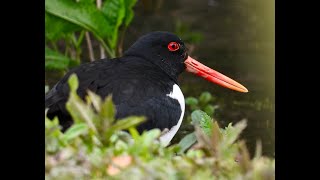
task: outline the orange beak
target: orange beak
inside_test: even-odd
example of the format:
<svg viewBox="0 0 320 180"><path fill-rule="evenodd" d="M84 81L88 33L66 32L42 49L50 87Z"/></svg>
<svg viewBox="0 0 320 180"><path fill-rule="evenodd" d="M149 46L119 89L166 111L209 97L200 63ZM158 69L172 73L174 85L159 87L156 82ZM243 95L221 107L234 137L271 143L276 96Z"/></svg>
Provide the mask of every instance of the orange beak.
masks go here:
<svg viewBox="0 0 320 180"><path fill-rule="evenodd" d="M189 56L188 57L184 62L186 66L186 71L193 73L213 83L215 83L221 86L237 91L246 93L248 91L244 86L232 79L208 67L202 64Z"/></svg>

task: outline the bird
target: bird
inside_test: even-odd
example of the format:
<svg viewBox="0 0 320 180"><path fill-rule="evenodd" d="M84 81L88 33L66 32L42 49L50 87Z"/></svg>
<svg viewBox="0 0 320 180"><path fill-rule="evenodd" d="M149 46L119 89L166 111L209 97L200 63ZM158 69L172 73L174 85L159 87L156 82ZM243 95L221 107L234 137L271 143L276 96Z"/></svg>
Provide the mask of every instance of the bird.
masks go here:
<svg viewBox="0 0 320 180"><path fill-rule="evenodd" d="M163 31L154 31L146 34L137 39L124 53L122 57L118 57L111 59L102 59L82 64L68 71L51 89L45 96L45 108L48 109L47 113L47 117L51 119L57 116L63 132L69 128L73 123L73 121L65 106L69 96L69 90L68 79L73 72L77 75L79 82L77 93L84 100L88 90L89 90L104 98L109 95L112 95L112 100L115 105L116 111L115 119L119 119L134 115L146 117L146 121L136 127L139 133L145 131L157 128L162 131L166 130L159 139L164 144L169 144L177 132L181 125L185 111L185 101L184 96L179 86L178 79L179 75L186 71L201 77L212 83L240 92L248 92L247 88L234 80L204 65L197 60L192 58L188 54L186 45L178 36L171 32Z"/></svg>

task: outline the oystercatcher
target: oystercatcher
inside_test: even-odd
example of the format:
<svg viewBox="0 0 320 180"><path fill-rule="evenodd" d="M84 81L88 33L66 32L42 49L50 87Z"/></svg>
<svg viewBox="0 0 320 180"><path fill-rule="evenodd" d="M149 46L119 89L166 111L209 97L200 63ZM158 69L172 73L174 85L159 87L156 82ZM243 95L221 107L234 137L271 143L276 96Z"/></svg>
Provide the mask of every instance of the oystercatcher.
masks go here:
<svg viewBox="0 0 320 180"><path fill-rule="evenodd" d="M139 132L156 128L162 130L167 129L167 132L159 138L164 144L168 144L177 132L181 124L185 110L185 103L184 96L178 85L178 76L185 70L202 77L209 81L233 90L241 92L249 92L244 86L222 74L202 64L189 56L185 44L179 37L172 33L156 31L158 32L152 32L141 37L126 51L122 57L111 59L103 59L81 65L69 71L45 96L45 107L49 109L47 115L51 120L54 116L58 116L63 131L72 125L72 120L65 107L69 94L68 77L73 73L77 74L79 81L79 88L77 92L81 98L85 97L87 90L91 90L103 98L110 94L116 107L116 120L131 115L142 115L146 117L147 121L137 127Z"/></svg>

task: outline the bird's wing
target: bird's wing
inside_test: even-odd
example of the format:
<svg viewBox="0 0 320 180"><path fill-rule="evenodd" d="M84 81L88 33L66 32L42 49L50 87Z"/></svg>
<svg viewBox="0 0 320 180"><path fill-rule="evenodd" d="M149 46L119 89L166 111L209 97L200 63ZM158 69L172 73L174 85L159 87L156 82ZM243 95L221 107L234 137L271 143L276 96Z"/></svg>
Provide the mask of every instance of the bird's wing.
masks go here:
<svg viewBox="0 0 320 180"><path fill-rule="evenodd" d="M98 86L99 78L100 74L104 73L107 76L113 72L113 66L116 61L112 60L99 60L91 63L83 64L69 71L45 96L45 107L49 109L49 113L55 111L65 111L65 104L68 99L69 95L69 87L68 80L71 74L75 73L79 80L79 87L77 91L78 95L82 98L84 98L86 94L88 89L96 93ZM105 82L109 80L106 79Z"/></svg>
<svg viewBox="0 0 320 180"><path fill-rule="evenodd" d="M139 116L143 115L146 117L147 121L139 126L138 127L139 133L143 130L149 130L153 128L158 128L162 130L166 128L170 129L177 124L181 114L181 110L178 101L167 96L163 96L161 97L155 97L151 98L146 101L138 103L133 106L127 103L123 103L116 105L117 113L116 118L119 119L129 116L134 115Z"/></svg>

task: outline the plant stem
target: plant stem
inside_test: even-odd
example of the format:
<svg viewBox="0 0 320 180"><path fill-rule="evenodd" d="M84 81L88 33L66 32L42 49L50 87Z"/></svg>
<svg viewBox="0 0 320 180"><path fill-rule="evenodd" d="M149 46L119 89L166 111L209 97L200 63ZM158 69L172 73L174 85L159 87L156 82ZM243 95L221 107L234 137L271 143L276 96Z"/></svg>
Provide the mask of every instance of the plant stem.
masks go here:
<svg viewBox="0 0 320 180"><path fill-rule="evenodd" d="M92 61L90 62L94 61L95 57L94 59L94 55L91 41L89 32L87 31L85 34L88 47L90 61Z"/></svg>
<svg viewBox="0 0 320 180"><path fill-rule="evenodd" d="M122 56L123 50L123 44L125 33L127 29L127 27L124 27L120 34L118 46L117 50L118 48L118 55L121 56Z"/></svg>
<svg viewBox="0 0 320 180"><path fill-rule="evenodd" d="M83 34L84 31L82 31L78 39L79 40L77 40L75 33L73 33L71 38L73 46L75 47L76 53L76 61L80 63L80 56L82 51L81 50L80 45L84 35L83 36L84 32Z"/></svg>
<svg viewBox="0 0 320 180"><path fill-rule="evenodd" d="M101 9L102 1L100 0L96 0L96 4L98 9Z"/></svg>
<svg viewBox="0 0 320 180"><path fill-rule="evenodd" d="M76 48L72 46L73 44L72 39L70 42L70 40L66 43L70 45L69 47L71 59L77 59L77 52Z"/></svg>
<svg viewBox="0 0 320 180"><path fill-rule="evenodd" d="M66 43L65 51L64 55L67 56L68 55L69 47L68 43Z"/></svg>
<svg viewBox="0 0 320 180"><path fill-rule="evenodd" d="M85 36L85 31L84 30L82 31L81 32L78 39L77 44L77 45L75 46L80 47L81 44L83 40L84 34Z"/></svg>
<svg viewBox="0 0 320 180"><path fill-rule="evenodd" d="M115 53L114 50L110 49L102 39L98 38L97 38L100 42L103 47L107 52L110 56L110 58L114 58L115 57Z"/></svg>
<svg viewBox="0 0 320 180"><path fill-rule="evenodd" d="M99 45L100 49L100 58L103 59L106 57L105 52L105 51L102 45Z"/></svg>
<svg viewBox="0 0 320 180"><path fill-rule="evenodd" d="M100 49L100 58L102 59L106 57L105 52L105 51L102 45L101 44L99 45ZM96 0L96 4L98 9L100 10L102 5L102 1L100 0Z"/></svg>

